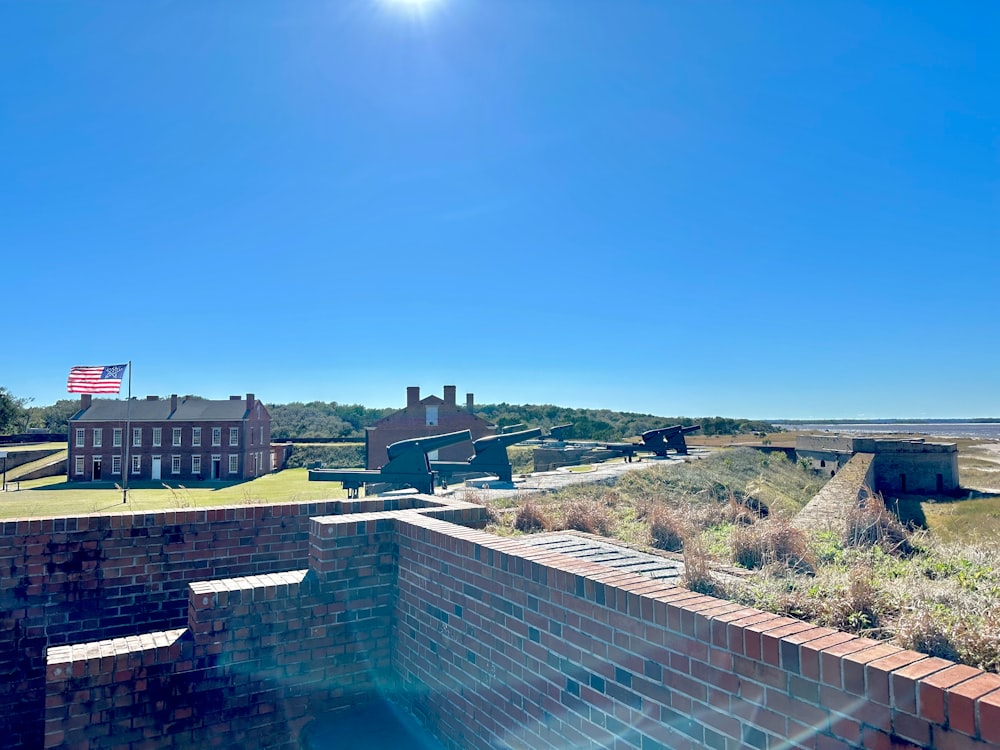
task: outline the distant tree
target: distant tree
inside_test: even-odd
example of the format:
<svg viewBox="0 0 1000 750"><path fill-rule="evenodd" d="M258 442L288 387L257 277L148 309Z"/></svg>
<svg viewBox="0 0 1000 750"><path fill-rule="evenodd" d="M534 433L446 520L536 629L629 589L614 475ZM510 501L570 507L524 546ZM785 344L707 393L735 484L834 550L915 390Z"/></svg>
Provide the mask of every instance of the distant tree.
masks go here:
<svg viewBox="0 0 1000 750"><path fill-rule="evenodd" d="M50 433L68 434L68 421L80 408L80 401L73 399L61 399L52 405L41 407L32 407L28 409L31 427L39 427Z"/></svg>
<svg viewBox="0 0 1000 750"><path fill-rule="evenodd" d="M13 396L5 387L0 387L0 434L10 434L22 431L26 424L27 413L24 407L29 400Z"/></svg>

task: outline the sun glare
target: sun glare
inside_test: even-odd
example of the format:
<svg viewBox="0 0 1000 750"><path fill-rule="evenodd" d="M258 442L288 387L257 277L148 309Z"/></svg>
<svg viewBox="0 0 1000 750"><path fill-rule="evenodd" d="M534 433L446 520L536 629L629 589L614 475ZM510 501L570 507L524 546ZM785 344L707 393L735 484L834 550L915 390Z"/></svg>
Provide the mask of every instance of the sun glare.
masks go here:
<svg viewBox="0 0 1000 750"><path fill-rule="evenodd" d="M423 13L429 10L432 6L437 4L440 0L382 0L383 4L401 9L405 9L411 12L419 13Z"/></svg>

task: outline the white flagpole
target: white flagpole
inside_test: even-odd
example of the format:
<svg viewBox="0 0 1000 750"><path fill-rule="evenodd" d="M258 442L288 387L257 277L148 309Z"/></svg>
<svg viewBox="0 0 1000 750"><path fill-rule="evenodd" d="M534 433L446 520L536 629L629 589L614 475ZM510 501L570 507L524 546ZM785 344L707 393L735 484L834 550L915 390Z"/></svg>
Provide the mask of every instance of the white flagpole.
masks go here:
<svg viewBox="0 0 1000 750"><path fill-rule="evenodd" d="M125 435L123 436L124 448L124 464L122 468L123 476L123 504L127 504L128 479L130 471L129 456L129 446L131 438L130 431L131 381L131 360L129 360L127 365L128 369L128 386L126 416L126 424Z"/></svg>

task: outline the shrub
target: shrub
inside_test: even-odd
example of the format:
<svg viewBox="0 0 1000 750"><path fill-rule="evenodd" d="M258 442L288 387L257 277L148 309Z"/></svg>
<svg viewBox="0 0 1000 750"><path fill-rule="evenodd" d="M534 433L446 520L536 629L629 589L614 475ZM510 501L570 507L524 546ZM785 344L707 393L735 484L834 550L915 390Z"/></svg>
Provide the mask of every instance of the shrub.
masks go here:
<svg viewBox="0 0 1000 750"><path fill-rule="evenodd" d="M611 519L605 507L597 502L579 502L571 504L566 513L564 528L593 534L608 535L612 528Z"/></svg>
<svg viewBox="0 0 1000 750"><path fill-rule="evenodd" d="M685 524L679 516L662 507L653 509L650 515L650 532L653 547L663 550L677 552L684 548L683 540L685 531Z"/></svg>
<svg viewBox="0 0 1000 750"><path fill-rule="evenodd" d="M684 566L683 583L689 589L698 593L710 595L717 595L720 590L719 584L712 576L709 556L700 535L695 534L688 537L683 543L684 559Z"/></svg>
<svg viewBox="0 0 1000 750"><path fill-rule="evenodd" d="M909 555L914 551L907 532L898 520L885 506L881 495L869 493L860 503L848 513L844 540L845 546L865 548L877 546L888 552L904 555Z"/></svg>
<svg viewBox="0 0 1000 750"><path fill-rule="evenodd" d="M776 563L795 570L809 572L814 570L814 561L809 550L807 538L804 533L783 519L767 519L748 526L737 527L733 530L731 542L733 559L736 564L749 569L759 569L771 564Z"/></svg>
<svg viewBox="0 0 1000 750"><path fill-rule="evenodd" d="M519 509L515 517L514 528L524 533L528 533L548 529L550 522L538 505L529 499Z"/></svg>

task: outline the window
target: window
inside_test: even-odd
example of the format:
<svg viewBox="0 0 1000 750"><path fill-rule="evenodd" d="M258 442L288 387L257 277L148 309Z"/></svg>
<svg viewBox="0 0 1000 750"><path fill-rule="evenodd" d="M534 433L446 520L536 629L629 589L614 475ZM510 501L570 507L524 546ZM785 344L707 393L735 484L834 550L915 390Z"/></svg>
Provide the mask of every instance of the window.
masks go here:
<svg viewBox="0 0 1000 750"><path fill-rule="evenodd" d="M154 427L152 430L152 444L155 448L161 446L162 432L162 428L158 427Z"/></svg>
<svg viewBox="0 0 1000 750"><path fill-rule="evenodd" d="M221 445L221 427L212 427L212 445L217 446Z"/></svg>
<svg viewBox="0 0 1000 750"><path fill-rule="evenodd" d="M182 442L182 428L178 427L174 427L172 430L172 446L181 446Z"/></svg>
<svg viewBox="0 0 1000 750"><path fill-rule="evenodd" d="M171 474L180 474L181 468L181 456L176 454L171 456Z"/></svg>
<svg viewBox="0 0 1000 750"><path fill-rule="evenodd" d="M201 445L201 427L192 427L192 446L196 447Z"/></svg>
<svg viewBox="0 0 1000 750"><path fill-rule="evenodd" d="M239 469L239 454L233 454L229 456L229 473L234 474L238 473Z"/></svg>
<svg viewBox="0 0 1000 750"><path fill-rule="evenodd" d="M263 426L259 426L259 441L262 445L263 443Z"/></svg>
<svg viewBox="0 0 1000 750"><path fill-rule="evenodd" d="M93 433L93 447L102 447L103 441L103 428L94 428Z"/></svg>
<svg viewBox="0 0 1000 750"><path fill-rule="evenodd" d="M438 426L438 408L436 404L432 406L426 406L426 426Z"/></svg>
<svg viewBox="0 0 1000 750"><path fill-rule="evenodd" d="M114 428L113 433L113 447L121 447L122 443L122 428Z"/></svg>
<svg viewBox="0 0 1000 750"><path fill-rule="evenodd" d="M74 475L84 475L84 456L76 456L74 463Z"/></svg>
<svg viewBox="0 0 1000 750"><path fill-rule="evenodd" d="M239 428L232 427L229 431L229 446L239 446Z"/></svg>
<svg viewBox="0 0 1000 750"><path fill-rule="evenodd" d="M193 455L191 458L191 471L193 475L199 475L201 472L201 455Z"/></svg>
<svg viewBox="0 0 1000 750"><path fill-rule="evenodd" d="M83 447L85 444L85 428L76 428L76 434L75 445L78 447Z"/></svg>
<svg viewBox="0 0 1000 750"><path fill-rule="evenodd" d="M133 428L132 433L132 443L133 447L141 447L142 443L142 428Z"/></svg>
<svg viewBox="0 0 1000 750"><path fill-rule="evenodd" d="M131 458L131 474L139 474L141 469L141 456L137 455L133 455Z"/></svg>
<svg viewBox="0 0 1000 750"><path fill-rule="evenodd" d="M116 455L112 457L112 474L117 475L121 475L122 464L122 460L121 456Z"/></svg>

